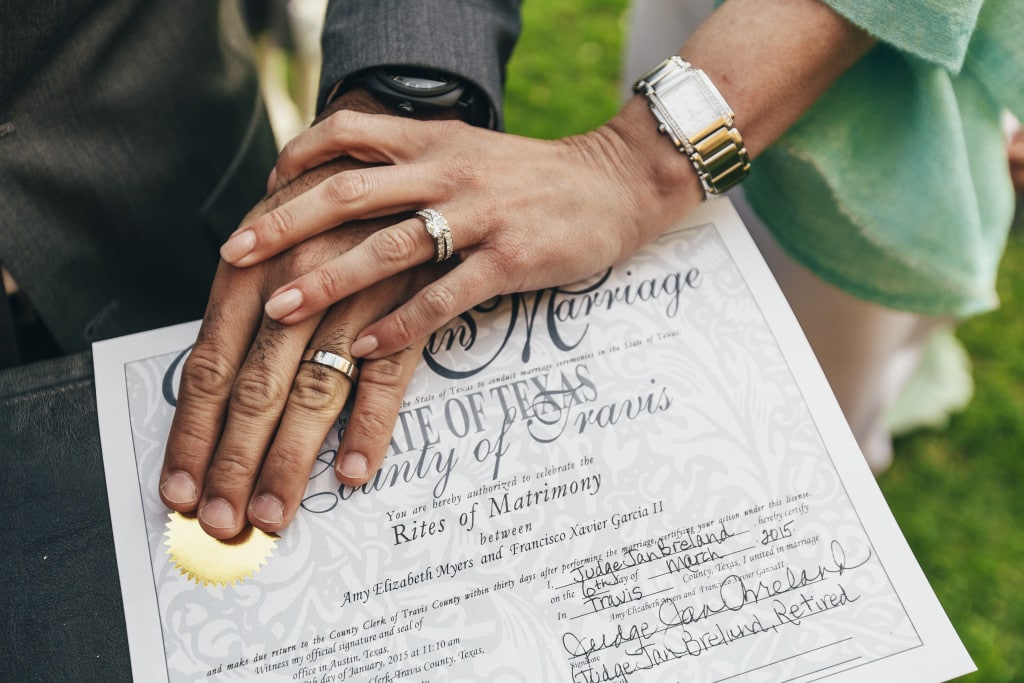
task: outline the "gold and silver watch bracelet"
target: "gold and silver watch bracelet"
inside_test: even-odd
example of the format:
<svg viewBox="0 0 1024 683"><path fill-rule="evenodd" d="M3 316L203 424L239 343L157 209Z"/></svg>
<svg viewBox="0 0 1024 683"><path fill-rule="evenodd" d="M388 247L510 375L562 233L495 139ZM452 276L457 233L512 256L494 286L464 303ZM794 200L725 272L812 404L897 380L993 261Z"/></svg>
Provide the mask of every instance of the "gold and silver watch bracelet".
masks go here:
<svg viewBox="0 0 1024 683"><path fill-rule="evenodd" d="M634 92L643 94L648 100L651 111L659 123L658 130L668 136L678 151L687 155L696 170L707 197L718 195L742 181L751 168L750 159L742 138L734 124L734 113L706 74L677 55L663 61L638 79L633 87Z"/></svg>

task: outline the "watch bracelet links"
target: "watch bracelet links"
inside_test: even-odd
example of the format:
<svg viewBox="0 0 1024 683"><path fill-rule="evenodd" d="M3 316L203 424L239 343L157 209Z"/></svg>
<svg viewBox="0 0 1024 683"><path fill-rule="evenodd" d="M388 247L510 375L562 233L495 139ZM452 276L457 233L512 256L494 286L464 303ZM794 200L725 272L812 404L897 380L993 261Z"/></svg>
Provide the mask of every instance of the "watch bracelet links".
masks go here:
<svg viewBox="0 0 1024 683"><path fill-rule="evenodd" d="M750 160L741 135L735 127L730 125L724 119L720 119L698 134L690 142L694 150L689 156L697 171L706 192L713 194L720 194L741 182L747 175L751 167Z"/></svg>
<svg viewBox="0 0 1024 683"><path fill-rule="evenodd" d="M679 152L686 154L694 167L707 197L723 193L743 180L751 168L750 159L741 135L733 123L733 112L703 71L695 68L676 55L660 63L635 82L633 90L646 96L652 111L659 122L659 131L667 135ZM670 91L678 87L682 81L696 76L696 83L704 97L722 114L688 139L659 94L659 86Z"/></svg>

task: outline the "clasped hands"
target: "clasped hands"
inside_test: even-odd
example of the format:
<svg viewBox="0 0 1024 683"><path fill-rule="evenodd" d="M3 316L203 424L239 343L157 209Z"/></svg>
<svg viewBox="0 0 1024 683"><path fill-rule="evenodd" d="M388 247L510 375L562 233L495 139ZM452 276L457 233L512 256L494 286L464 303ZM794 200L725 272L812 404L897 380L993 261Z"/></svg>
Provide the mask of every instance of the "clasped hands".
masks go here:
<svg viewBox="0 0 1024 683"><path fill-rule="evenodd" d="M357 487L373 477L385 456L404 395L428 335L460 313L497 295L565 284L605 269L666 229L702 200L694 172L656 132L643 103L634 101L608 124L584 135L548 142L478 129L454 121L419 121L341 109L287 143L268 181L268 197L253 209L226 243L196 344L186 360L160 481L160 495L167 506L181 512L195 512L206 533L225 540L236 535L249 523L266 531L281 531L296 515L319 449L350 395L355 392L349 420L338 448L334 469L341 483ZM435 245L414 211L428 207L441 212L451 225L456 258L434 265ZM307 347L362 360L357 385L332 368L300 361Z"/></svg>

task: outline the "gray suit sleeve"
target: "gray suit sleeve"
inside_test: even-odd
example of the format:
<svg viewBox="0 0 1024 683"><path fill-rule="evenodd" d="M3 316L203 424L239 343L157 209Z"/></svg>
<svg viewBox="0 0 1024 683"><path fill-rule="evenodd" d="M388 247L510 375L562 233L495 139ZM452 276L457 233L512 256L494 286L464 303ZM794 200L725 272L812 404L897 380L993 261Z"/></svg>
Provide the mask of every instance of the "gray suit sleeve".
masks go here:
<svg viewBox="0 0 1024 683"><path fill-rule="evenodd" d="M506 65L520 31L519 0L330 0L322 38L323 58L317 110L323 108L328 93L339 81L362 69L391 64L426 67L455 74L477 85L489 98L502 126L502 97Z"/></svg>

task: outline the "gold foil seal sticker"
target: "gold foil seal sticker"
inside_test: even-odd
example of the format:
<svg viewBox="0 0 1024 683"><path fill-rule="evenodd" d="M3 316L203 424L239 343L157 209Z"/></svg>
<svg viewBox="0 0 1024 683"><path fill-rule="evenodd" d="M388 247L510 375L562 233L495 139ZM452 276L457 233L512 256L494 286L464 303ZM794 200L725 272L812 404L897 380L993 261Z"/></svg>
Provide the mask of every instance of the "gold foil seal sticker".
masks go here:
<svg viewBox="0 0 1024 683"><path fill-rule="evenodd" d="M249 526L234 538L223 541L209 536L201 527L196 516L171 511L166 527L166 544L169 561L177 567L182 575L200 585L221 587L241 582L255 574L272 554L279 536Z"/></svg>

